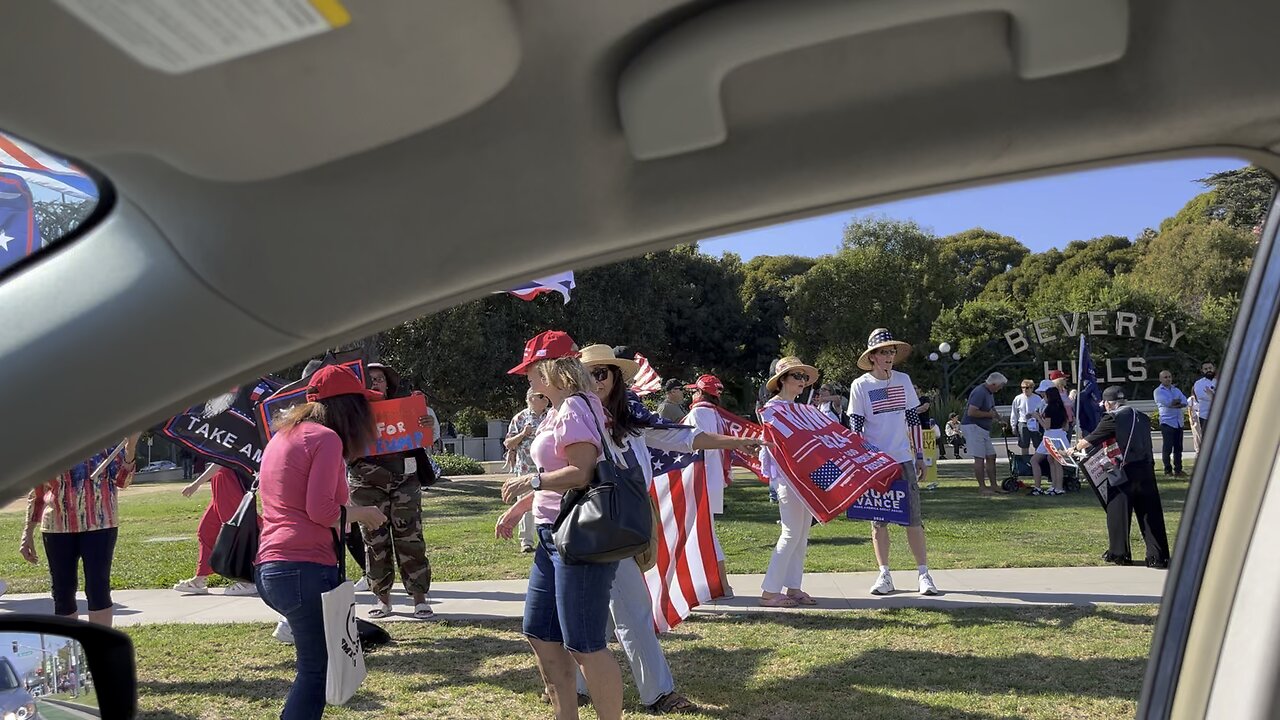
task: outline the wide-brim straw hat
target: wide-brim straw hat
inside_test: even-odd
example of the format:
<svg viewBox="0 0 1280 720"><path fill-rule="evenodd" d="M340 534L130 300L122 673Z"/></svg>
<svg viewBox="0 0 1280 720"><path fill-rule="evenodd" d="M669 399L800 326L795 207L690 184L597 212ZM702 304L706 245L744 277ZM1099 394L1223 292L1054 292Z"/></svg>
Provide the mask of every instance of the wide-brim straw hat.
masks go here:
<svg viewBox="0 0 1280 720"><path fill-rule="evenodd" d="M616 357L612 347L604 344L593 344L582 349L580 359L584 366L601 365L610 365L620 368L623 382L629 384L638 372L640 368L639 363L633 360Z"/></svg>
<svg viewBox="0 0 1280 720"><path fill-rule="evenodd" d="M803 371L807 373L810 379L806 386L812 385L817 381L819 372L815 367L806 364L796 356L783 358L776 363L775 373L766 384L766 388L771 392L775 393L779 392L781 378L788 373L795 371Z"/></svg>
<svg viewBox="0 0 1280 720"><path fill-rule="evenodd" d="M880 348L889 347L898 347L898 352L894 359L894 366L903 363L910 355L913 347L908 343L894 339L889 330L884 328L876 328L870 335L867 348L860 357L857 363L858 367L865 371L870 371L874 367L870 360L871 353Z"/></svg>

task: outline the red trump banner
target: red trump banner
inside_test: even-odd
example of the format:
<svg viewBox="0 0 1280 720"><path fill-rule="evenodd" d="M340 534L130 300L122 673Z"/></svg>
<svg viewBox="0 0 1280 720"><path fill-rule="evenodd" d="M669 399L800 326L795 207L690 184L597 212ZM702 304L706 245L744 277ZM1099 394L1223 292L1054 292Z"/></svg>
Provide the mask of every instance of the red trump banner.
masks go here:
<svg viewBox="0 0 1280 720"><path fill-rule="evenodd" d="M766 439L775 445L770 452L812 514L821 522L825 523L838 516L857 499L870 490L885 492L900 475L900 466L888 455L881 452L813 406L790 402L770 402L762 411Z"/></svg>

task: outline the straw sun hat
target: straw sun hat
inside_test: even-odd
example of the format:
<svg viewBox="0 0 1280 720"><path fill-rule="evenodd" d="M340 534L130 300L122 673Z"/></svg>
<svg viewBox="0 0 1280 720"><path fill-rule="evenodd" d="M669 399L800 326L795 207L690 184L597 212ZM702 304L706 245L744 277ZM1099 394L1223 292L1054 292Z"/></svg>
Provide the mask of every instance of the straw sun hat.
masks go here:
<svg viewBox="0 0 1280 720"><path fill-rule="evenodd" d="M775 373L766 384L766 388L771 392L775 393L779 392L781 379L787 374L794 371L801 371L809 374L809 381L806 386L811 385L818 380L818 371L815 367L805 364L799 357L789 356L778 361L775 369Z"/></svg>

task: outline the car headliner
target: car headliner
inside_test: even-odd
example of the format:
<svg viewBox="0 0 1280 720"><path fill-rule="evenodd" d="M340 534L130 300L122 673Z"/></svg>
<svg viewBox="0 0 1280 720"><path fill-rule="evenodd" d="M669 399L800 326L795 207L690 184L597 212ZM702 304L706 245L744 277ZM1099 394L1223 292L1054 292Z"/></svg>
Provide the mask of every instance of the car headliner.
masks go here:
<svg viewBox="0 0 1280 720"><path fill-rule="evenodd" d="M1172 154L1233 154L1280 171L1280 53L1274 52L1280 2L1115 2L1129 8L1129 33L1119 61L1032 80L1018 73L1008 14L993 9L917 22L791 49L735 67L718 87L728 133L723 143L659 159L637 160L623 127L617 91L630 62L668 32L708 12L731 13L755 3L653 1L628 3L348 0L353 22L339 30L186 74L169 75L143 67L53 3L10 3L0 13L0 60L7 68L0 127L79 160L108 178L116 191L100 223L58 252L5 277L0 287L0 406L6 410L0 495L21 492L131 428L141 428L254 373L272 370L322 348L547 272L586 266L721 233L936 190ZM772 5L794 14L831 5L807 0Z"/></svg>

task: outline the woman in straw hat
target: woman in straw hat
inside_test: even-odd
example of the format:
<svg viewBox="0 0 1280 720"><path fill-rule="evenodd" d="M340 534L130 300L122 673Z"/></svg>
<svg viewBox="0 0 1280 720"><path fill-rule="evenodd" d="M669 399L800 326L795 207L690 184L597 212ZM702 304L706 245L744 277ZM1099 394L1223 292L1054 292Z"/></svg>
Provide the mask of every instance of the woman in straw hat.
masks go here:
<svg viewBox="0 0 1280 720"><path fill-rule="evenodd" d="M858 359L858 366L867 372L851 383L849 409L854 432L860 434L871 444L894 459L901 467L902 476L907 479L909 514L906 531L910 548L917 562L920 593L935 596L938 591L928 569L925 534L921 521L918 481L925 473L922 426L917 410L921 403L909 376L892 368L908 359L912 349L910 344L895 339L886 328L878 328L870 334L867 348ZM895 591L889 569L890 539L886 522L874 521L872 537L880 574L870 593L877 595L889 594Z"/></svg>
<svg viewBox="0 0 1280 720"><path fill-rule="evenodd" d="M580 358L594 381L594 391L612 420L610 439L626 457L634 457L643 469L648 488L653 486L653 468L648 448L685 453L701 450L719 450L760 447L762 441L757 438L740 438L688 427L673 426L658 415L648 412L628 388L639 369L639 364L628 358L619 358L609 345L598 344L584 347ZM649 588L640 565L633 560L620 562L610 593L609 607L618 639L631 666L638 694L646 709L657 714L695 712L698 708L675 689L672 673L654 631L654 613ZM580 679L579 693L586 691Z"/></svg>
<svg viewBox="0 0 1280 720"><path fill-rule="evenodd" d="M795 607L799 605L815 605L816 601L801 589L809 532L813 518L808 508L790 485L791 481L774 458L772 451L766 448L762 455L762 471L776 489L782 528L763 582L760 604L767 607ZM774 395L764 407L783 402L796 402L803 391L817 380L818 371L797 357L789 356L778 360L774 373L766 385L766 390Z"/></svg>

